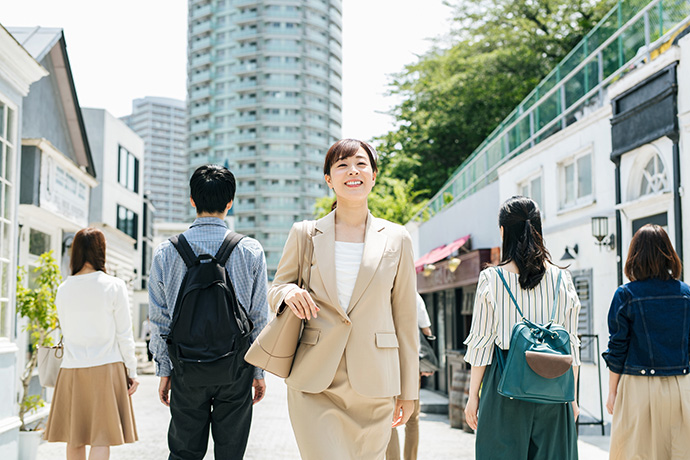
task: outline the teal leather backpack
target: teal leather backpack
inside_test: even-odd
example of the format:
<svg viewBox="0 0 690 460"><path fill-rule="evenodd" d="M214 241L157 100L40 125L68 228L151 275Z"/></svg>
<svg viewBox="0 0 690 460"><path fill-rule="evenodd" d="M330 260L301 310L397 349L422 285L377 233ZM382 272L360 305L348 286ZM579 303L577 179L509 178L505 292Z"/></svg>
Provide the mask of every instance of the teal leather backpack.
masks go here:
<svg viewBox="0 0 690 460"><path fill-rule="evenodd" d="M508 398L546 404L564 403L574 401L574 379L570 341L570 337L566 329L558 324L553 324L558 302L558 296L563 271L559 272L552 305L551 320L545 325L537 324L525 318L500 269L496 270L521 318L512 328L510 345L506 359L501 350L497 350L497 363L502 374L498 387L498 393Z"/></svg>

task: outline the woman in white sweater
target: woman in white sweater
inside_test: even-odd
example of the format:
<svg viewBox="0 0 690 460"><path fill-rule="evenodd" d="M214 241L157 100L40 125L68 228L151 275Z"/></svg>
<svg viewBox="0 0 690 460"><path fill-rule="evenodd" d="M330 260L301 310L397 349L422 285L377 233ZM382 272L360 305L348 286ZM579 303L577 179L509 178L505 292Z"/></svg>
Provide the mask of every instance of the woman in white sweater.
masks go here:
<svg viewBox="0 0 690 460"><path fill-rule="evenodd" d="M78 231L73 240L70 269L72 274L58 288L56 302L65 351L46 428L45 439L50 442L67 442L67 460L86 459L86 445L90 445L89 460L109 459L110 446L135 442L137 437L131 398L137 387L135 350L126 284L121 280L105 273L106 242L104 234L94 227Z"/></svg>

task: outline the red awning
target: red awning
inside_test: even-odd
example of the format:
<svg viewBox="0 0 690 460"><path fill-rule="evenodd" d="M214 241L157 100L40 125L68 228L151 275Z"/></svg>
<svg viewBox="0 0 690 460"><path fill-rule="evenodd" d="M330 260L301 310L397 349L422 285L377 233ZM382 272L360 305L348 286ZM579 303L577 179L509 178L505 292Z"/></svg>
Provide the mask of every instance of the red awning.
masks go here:
<svg viewBox="0 0 690 460"><path fill-rule="evenodd" d="M460 248L469 240L471 235L467 235L460 238L447 245L440 246L432 250L418 259L415 263L415 268L417 273L421 272L425 264L432 264L447 257Z"/></svg>

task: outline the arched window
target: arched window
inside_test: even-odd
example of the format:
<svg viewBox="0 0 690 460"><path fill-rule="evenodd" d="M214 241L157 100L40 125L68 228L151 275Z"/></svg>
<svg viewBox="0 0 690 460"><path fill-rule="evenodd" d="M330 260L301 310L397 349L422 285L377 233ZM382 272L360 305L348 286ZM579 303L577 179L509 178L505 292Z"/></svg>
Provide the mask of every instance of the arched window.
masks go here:
<svg viewBox="0 0 690 460"><path fill-rule="evenodd" d="M663 162L658 154L654 154L643 169L639 192L639 197L656 194L664 191L668 189L668 176Z"/></svg>

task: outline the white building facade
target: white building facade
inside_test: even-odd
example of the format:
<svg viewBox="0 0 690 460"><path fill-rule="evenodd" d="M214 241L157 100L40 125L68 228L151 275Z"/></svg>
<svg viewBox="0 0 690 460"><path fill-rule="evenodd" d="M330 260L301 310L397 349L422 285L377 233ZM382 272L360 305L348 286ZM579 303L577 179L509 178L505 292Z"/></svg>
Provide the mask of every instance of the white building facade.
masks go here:
<svg viewBox="0 0 690 460"><path fill-rule="evenodd" d="M143 172L144 168L144 141L124 122L103 109L85 108L83 113L96 170L99 176L99 185L92 190L89 212L90 225L101 229L106 234L107 244L106 262L109 273L126 281L131 293L131 307L135 338L139 337L139 328L148 311L148 302L146 281L152 255L151 208L144 196Z"/></svg>
<svg viewBox="0 0 690 460"><path fill-rule="evenodd" d="M589 54L574 52L537 87L462 166L416 220L407 224L421 255L466 233L482 239L481 247L498 249L501 244L497 221L498 206L513 195L528 195L538 203L542 213L544 237L554 263L570 269L582 306L579 321L583 357L579 398L583 412L581 422L603 425L611 421L603 407L608 391L608 371L601 355L608 345L608 310L616 287L627 281L622 270L633 233L647 222L663 225L682 259L686 260L684 248L689 248L690 205L684 192L690 173L690 76L690 8L665 10L667 3L654 0L624 19L619 27L606 38L594 31L577 48L589 50ZM433 306L447 279L439 279L435 287L420 275L417 283L435 296L427 301ZM471 298L467 297L459 308L463 315L471 314ZM447 261L438 261L436 271L444 272ZM663 28L655 13L665 11ZM453 202L446 207L444 194L453 195ZM647 30L647 34L632 34L633 30ZM454 342L461 345L464 336Z"/></svg>
<svg viewBox="0 0 690 460"><path fill-rule="evenodd" d="M132 101L132 114L121 119L144 140L145 151L144 156L143 191L152 202L155 209L154 220L158 222L187 222L189 215L189 191L186 185L189 181L188 164L186 153L186 106L184 101L168 98L149 96Z"/></svg>
<svg viewBox="0 0 690 460"><path fill-rule="evenodd" d="M3 196L0 208L1 231L0 244L0 458L17 458L18 448L18 430L20 425L17 400L19 388L18 381L21 370L20 349L17 344L18 330L14 320L17 255L18 217L17 212L19 195L18 190L19 174L18 170L23 106L23 99L28 93L31 84L47 75L47 71L23 48L5 28L0 25L0 165L0 192Z"/></svg>

